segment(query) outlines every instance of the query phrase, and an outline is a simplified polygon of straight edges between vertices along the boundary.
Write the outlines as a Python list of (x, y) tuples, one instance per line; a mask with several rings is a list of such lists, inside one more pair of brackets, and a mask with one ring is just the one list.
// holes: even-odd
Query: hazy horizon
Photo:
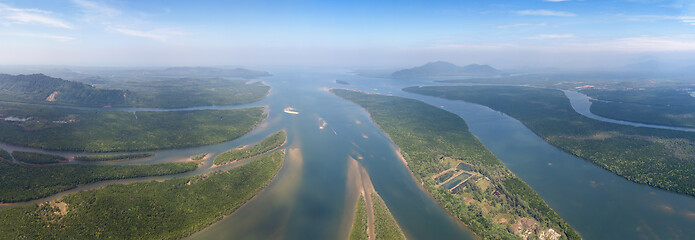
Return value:
[(0, 239), (286, 239), (290, 240), (337, 239), (521, 239), (532, 240), (695, 239), (695, 0), (442, 0), (328, 1), (306, 0), (187, 1), (179, 0), (0, 0)]
[(161, 2), (74, 0), (52, 1), (12, 1), (0, 0), (0, 52), (0, 65), (98, 66), (103, 67), (222, 66), (285, 66), (371, 68), (389, 68), (410, 67), (433, 61), (448, 61), (459, 65), (488, 64), (501, 69), (548, 68), (601, 70), (648, 61), (657, 61), (673, 70), (692, 66), (695, 41), (695, 3), (686, 1), (642, 0), (605, 1), (573, 0), (539, 0), (520, 3), (504, 1), (368, 2), (263, 1), (243, 2)]

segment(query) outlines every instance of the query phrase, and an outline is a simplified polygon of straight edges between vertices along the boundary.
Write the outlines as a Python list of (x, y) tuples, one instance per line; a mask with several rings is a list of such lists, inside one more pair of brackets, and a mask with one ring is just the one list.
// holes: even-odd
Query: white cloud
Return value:
[(50, 12), (36, 9), (28, 9), (14, 8), (4, 4), (0, 4), (0, 17), (10, 21), (11, 23), (18, 24), (37, 24), (61, 28), (71, 29), (73, 27), (64, 21), (50, 16), (51, 14)]
[(121, 11), (99, 3), (91, 1), (85, 0), (72, 0), (72, 2), (81, 8), (86, 15), (88, 15), (88, 21), (94, 18), (101, 17), (114, 17), (120, 15)]
[(158, 41), (166, 41), (174, 37), (179, 36), (184, 34), (180, 32), (159, 29), (147, 31), (138, 30), (125, 28), (113, 28), (113, 30), (125, 35), (145, 38)]
[(684, 23), (695, 26), (695, 16), (681, 16), (676, 19), (680, 20)]
[(685, 5), (681, 3), (671, 3), (673, 4), (668, 4), (660, 5), (660, 7), (670, 8), (681, 9), (685, 7)]
[(557, 42), (545, 41), (541, 44), (534, 42), (504, 42), (481, 44), (470, 43), (452, 44), (448, 44), (426, 47), (427, 50), (468, 51), (499, 51), (497, 52), (512, 51), (544, 52), (571, 53), (598, 53), (605, 54), (610, 52), (631, 53), (686, 52), (695, 52), (695, 35), (659, 36), (640, 36), (590, 41), (564, 41), (561, 39), (574, 38), (577, 36), (570, 34), (547, 34), (534, 36), (538, 39), (558, 40)]
[(577, 16), (577, 14), (569, 12), (559, 11), (540, 9), (538, 10), (526, 10), (516, 11), (515, 13), (520, 15), (533, 16), (547, 16), (566, 17), (572, 17)]
[(668, 20), (676, 20), (687, 24), (692, 25), (691, 23), (695, 22), (695, 16), (680, 16), (658, 15), (638, 15), (636, 16), (628, 16), (624, 19), (630, 21), (647, 21)]
[(465, 43), (460, 44), (448, 44), (431, 46), (423, 48), (426, 50), (432, 50), (455, 51), (474, 51), (472, 50), (481, 51), (498, 51), (508, 49), (513, 49), (518, 47), (518, 45), (514, 43), (489, 43), (485, 44)]
[(5, 34), (0, 34), (0, 35), (5, 36), (26, 37), (36, 38), (49, 39), (58, 41), (63, 42), (74, 40), (74, 38), (73, 37), (57, 35), (44, 34), (26, 33), (3, 33)]
[(530, 39), (543, 40), (550, 39), (566, 39), (573, 38), (576, 36), (572, 34), (540, 34), (533, 36), (527, 38)]
[(694, 25), (691, 23), (695, 23), (695, 16), (661, 16), (661, 18), (675, 20), (682, 21), (680, 22), (690, 25)]
[(662, 52), (695, 51), (695, 39), (688, 37), (670, 37), (666, 36), (662, 37), (646, 36), (641, 36), (637, 37), (631, 37), (615, 39), (591, 44), (586, 44), (586, 47), (593, 47), (591, 46), (599, 47), (605, 50), (610, 50), (632, 52)]
[[(166, 42), (178, 36), (184, 35), (183, 32), (170, 30), (164, 28), (160, 28), (131, 14), (127, 11), (125, 11), (109, 6), (98, 1), (84, 0), (70, 0), (77, 6), (82, 9), (84, 21), (98, 24), (108, 31), (115, 32), (128, 36), (138, 37), (162, 42)], [(152, 30), (141, 30), (148, 28)]]
[(527, 27), (543, 27), (548, 26), (548, 24), (544, 22), (542, 23), (520, 23), (507, 25), (503, 25), (497, 26), (497, 28), (504, 29), (512, 28)]

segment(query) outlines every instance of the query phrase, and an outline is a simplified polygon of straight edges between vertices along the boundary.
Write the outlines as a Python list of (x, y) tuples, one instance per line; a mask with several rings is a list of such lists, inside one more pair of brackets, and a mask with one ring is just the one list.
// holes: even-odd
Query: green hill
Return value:
[(391, 77), (396, 78), (410, 78), (433, 77), (443, 77), (466, 76), (489, 76), (502, 74), (502, 72), (488, 65), (471, 64), (466, 66), (461, 67), (448, 62), (440, 61), (435, 62), (430, 62), (421, 66), (397, 71), (391, 74)]
[(115, 105), (124, 105), (127, 101), (128, 91), (123, 90), (103, 89), (98, 89), (90, 85), (78, 82), (69, 81), (40, 74), (22, 75), (16, 75), (0, 74), (0, 100), (6, 101), (40, 103), (49, 103), (73, 105), (98, 106)]
[[(116, 107), (139, 107), (178, 108), (217, 105), (232, 105), (249, 103), (261, 100), (268, 94), (270, 87), (260, 82), (249, 83), (245, 80), (232, 80), (221, 78), (131, 78), (105, 80), (99, 79), (98, 86), (46, 76), (42, 74), (22, 75), (16, 75), (0, 74), (0, 101), (47, 104), (68, 105), (99, 107), (109, 106)], [(175, 72), (183, 74), (185, 69)]]

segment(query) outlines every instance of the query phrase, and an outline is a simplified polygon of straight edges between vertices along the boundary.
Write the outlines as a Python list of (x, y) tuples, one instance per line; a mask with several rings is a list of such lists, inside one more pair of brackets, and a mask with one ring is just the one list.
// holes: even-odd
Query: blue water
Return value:
[[(273, 132), (284, 129), (288, 132), (288, 154), (285, 164), (273, 183), (256, 197), (233, 214), (192, 237), (196, 239), (243, 239), (254, 238), (277, 239), (337, 239), (347, 237), (346, 224), (351, 216), (354, 198), (347, 181), (347, 165), (349, 157), (358, 158), (369, 174), (376, 190), (383, 198), (408, 237), (412, 239), (473, 239), (471, 232), (446, 213), (416, 182), (394, 152), (394, 145), (370, 120), (366, 112), (359, 107), (327, 92), (328, 88), (347, 88), (413, 98), (458, 114), (467, 122), (472, 133), (482, 141), (508, 168), (525, 181), (586, 239), (695, 239), (695, 198), (663, 191), (648, 186), (633, 183), (551, 146), (513, 118), (480, 105), (401, 92), (402, 87), (426, 84), (430, 85), (441, 84), (427, 81), (379, 79), (356, 76), (328, 71), (276, 71), (273, 77), (263, 80), (273, 87), (269, 96), (261, 102), (240, 106), (204, 107), (202, 109), (223, 109), (253, 106), (268, 106), (269, 116), (259, 127), (243, 137), (233, 141), (202, 147), (156, 151), (156, 156), (149, 159), (119, 164), (167, 162), (204, 152), (218, 153), (227, 149), (256, 142)], [(295, 107), (300, 114), (292, 115), (281, 112), (286, 107)], [(108, 184), (108, 182), (83, 186), (82, 190)], [(320, 129), (319, 116), (327, 122), (326, 128)], [(351, 85), (336, 84), (335, 79), (347, 80)], [(126, 109), (122, 111), (140, 111), (144, 109)], [(206, 170), (200, 170), (189, 174), (198, 174)], [(578, 112), (583, 108), (575, 107)], [(153, 178), (130, 180), (148, 180)]]

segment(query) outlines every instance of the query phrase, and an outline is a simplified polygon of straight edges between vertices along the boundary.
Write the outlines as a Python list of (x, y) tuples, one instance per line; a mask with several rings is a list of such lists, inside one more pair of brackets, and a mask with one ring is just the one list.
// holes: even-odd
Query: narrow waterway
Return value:
[(626, 121), (613, 119), (600, 116), (593, 113), (590, 110), (592, 103), (591, 98), (581, 92), (564, 90), (563, 91), (568, 98), (574, 110), (578, 113), (595, 120), (612, 123), (631, 126), (664, 129), (680, 131), (695, 132), (695, 128), (676, 127), (660, 125), (648, 124)]
[(364, 82), (367, 86), (356, 85), (361, 90), (395, 95), (419, 100), (457, 114), (466, 120), (470, 129), (508, 168), (525, 181), (542, 196), (544, 200), (578, 231), (586, 239), (695, 239), (695, 198), (661, 190), (644, 185), (634, 183), (598, 167), (586, 161), (567, 154), (544, 141), (518, 121), (502, 113), (476, 104), (402, 92), (402, 87), (417, 85), (432, 85), (432, 83), (404, 82), (395, 82), (386, 79), (379, 81), (354, 77), (352, 82), (360, 83)]
[[(245, 105), (177, 109), (83, 108), (67, 106), (53, 106), (80, 109), (122, 111), (156, 110), (161, 111), (178, 111), (204, 109), (230, 109), (246, 107), (265, 106), (268, 116), (258, 127), (239, 139), (214, 145), (191, 148), (154, 151), (155, 157), (140, 160), (100, 163), (105, 164), (146, 164), (182, 161), (193, 155), (201, 153), (213, 153), (212, 157), (226, 150), (242, 145), (252, 144), (281, 129), (286, 129), (288, 133), (287, 154), (286, 162), (275, 180), (261, 193), (229, 217), (194, 235), (194, 239), (245, 238), (284, 239), (340, 239), (348, 236), (357, 188), (347, 181), (349, 158), (357, 159), (369, 173), (375, 188), (386, 202), (407, 236), (413, 239), (475, 239), (472, 233), (435, 203), (413, 178), (396, 154), (394, 145), (371, 121), (363, 109), (331, 94), (326, 90), (335, 83), (324, 74), (292, 72), (265, 79), (273, 88), (267, 98), (259, 102)], [(112, 184), (122, 184), (140, 181), (162, 180), (177, 177), (183, 177), (210, 172), (211, 157), (197, 170), (187, 173), (168, 176), (108, 181), (84, 185), (72, 190), (23, 204), (35, 203), (55, 199), (74, 192), (102, 187)], [(282, 111), (287, 107), (294, 107), (299, 114), (287, 114)], [(2, 145), (9, 150), (33, 150), (16, 146)], [(75, 155), (80, 153), (43, 152)]]
[[(357, 189), (347, 179), (349, 159), (357, 159), (366, 169), (376, 190), (383, 198), (407, 236), (412, 239), (474, 239), (469, 230), (448, 214), (423, 190), (397, 156), (392, 142), (373, 124), (364, 110), (358, 106), (343, 100), (329, 93), (328, 87), (334, 86), (334, 79), (325, 74), (277, 74), (278, 81), (273, 83), (275, 94), (268, 100), (272, 109), (294, 107), (299, 114), (285, 114), (282, 124), (288, 131), (291, 140), (285, 166), (271, 185), (253, 200), (230, 216), (191, 237), (193, 239), (279, 239), (339, 239), (348, 237)], [(327, 124), (322, 128), (323, 120)]]
[[(407, 86), (440, 84), (427, 81), (379, 79), (355, 76), (327, 71), (287, 72), (277, 71), (275, 76), (264, 80), (273, 87), (267, 99), (247, 105), (203, 107), (207, 109), (225, 109), (255, 106), (267, 106), (268, 118), (247, 135), (232, 141), (203, 147), (155, 151), (155, 157), (141, 160), (106, 163), (111, 164), (135, 164), (180, 161), (199, 153), (218, 153), (237, 146), (251, 144), (282, 128), (288, 131), (287, 155), (285, 164), (270, 186), (232, 215), (194, 235), (192, 239), (256, 238), (275, 239), (338, 239), (347, 237), (357, 189), (349, 181), (348, 171), (349, 159), (356, 159), (367, 171), (375, 189), (383, 198), (407, 236), (412, 239), (474, 239), (469, 230), (448, 214), (422, 189), (396, 155), (395, 146), (371, 121), (364, 109), (328, 93), (328, 88), (343, 88), (390, 94), (417, 99), (460, 115), (468, 124), (470, 129), (506, 166), (530, 185), (565, 219), (586, 239), (693, 239), (695, 231), (695, 198), (671, 193), (630, 182), (583, 160), (569, 155), (545, 142), (515, 119), (480, 105), (407, 93), (399, 90)], [(207, 160), (201, 169), (188, 173), (173, 176), (113, 181), (86, 185), (67, 193), (118, 183), (194, 175), (210, 171), (211, 160)], [(282, 109), (293, 106), (299, 114), (285, 114)], [(347, 81), (350, 85), (335, 84), (336, 79)], [(174, 111), (183, 109), (161, 109), (161, 111)]]

